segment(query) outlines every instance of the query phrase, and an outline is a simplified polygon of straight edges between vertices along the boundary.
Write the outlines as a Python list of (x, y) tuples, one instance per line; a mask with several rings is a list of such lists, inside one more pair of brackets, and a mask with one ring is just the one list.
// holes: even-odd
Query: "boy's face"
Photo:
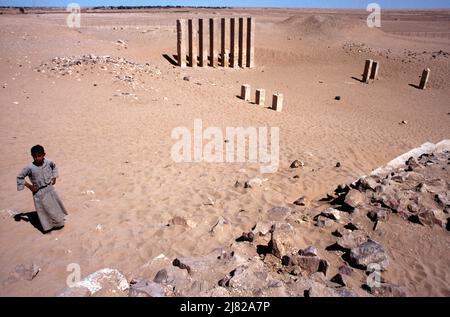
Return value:
[(33, 155), (34, 162), (38, 164), (42, 164), (43, 161), (45, 156), (45, 153), (38, 153)]

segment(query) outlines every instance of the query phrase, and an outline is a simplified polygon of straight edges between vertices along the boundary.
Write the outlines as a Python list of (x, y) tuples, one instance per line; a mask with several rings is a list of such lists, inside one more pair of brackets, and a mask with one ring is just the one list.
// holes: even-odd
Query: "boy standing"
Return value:
[[(21, 173), (17, 176), (17, 190), (20, 191), (24, 189), (24, 186), (32, 191), (35, 208), (44, 232), (47, 232), (53, 229), (58, 229), (64, 227), (64, 218), (67, 213), (53, 186), (56, 182), (56, 178), (58, 177), (58, 172), (55, 163), (45, 158), (45, 153), (44, 148), (40, 145), (36, 145), (31, 148), (31, 154), (34, 161), (24, 168)], [(24, 179), (28, 176), (30, 178), (31, 184)]]

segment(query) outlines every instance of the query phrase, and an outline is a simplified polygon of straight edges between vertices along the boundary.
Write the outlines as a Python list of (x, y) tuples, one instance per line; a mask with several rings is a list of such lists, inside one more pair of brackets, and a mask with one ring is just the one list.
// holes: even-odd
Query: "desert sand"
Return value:
[[(79, 263), (82, 278), (106, 266), (120, 270), (128, 280), (153, 276), (176, 258), (201, 256), (234, 243), (235, 239), (262, 221), (267, 221), (267, 211), (274, 207), (296, 207), (292, 202), (304, 195), (311, 206), (321, 211), (319, 200), (343, 183), (347, 184), (383, 165), (399, 155), (426, 142), (436, 143), (450, 137), (450, 11), (395, 11), (382, 13), (382, 28), (367, 28), (365, 11), (302, 10), (286, 9), (186, 10), (157, 10), (146, 12), (82, 13), (80, 29), (69, 29), (66, 24), (66, 14), (1, 14), (0, 19), (0, 93), (1, 114), (0, 208), (3, 212), (0, 224), (0, 296), (56, 296), (66, 288), (69, 263)], [(450, 234), (440, 226), (420, 226), (393, 215), (376, 238), (390, 256), (390, 266), (383, 276), (390, 281), (400, 285), (412, 296), (450, 296)], [(258, 163), (176, 163), (171, 159), (172, 129), (185, 126), (192, 130), (195, 118), (201, 119), (204, 127), (280, 127), (280, 166), (277, 173), (261, 175)], [(256, 17), (255, 69), (179, 68), (162, 55), (176, 55), (176, 20), (182, 18), (248, 16)], [(44, 145), (48, 157), (57, 163), (60, 175), (55, 186), (69, 213), (65, 228), (44, 235), (29, 222), (13, 220), (6, 211), (25, 213), (35, 211), (30, 191), (16, 192), (16, 175), (31, 159), (29, 148), (36, 144)], [(344, 261), (323, 249), (334, 241), (332, 236), (310, 223), (296, 224), (301, 229), (302, 249), (313, 244), (332, 266), (338, 268)], [(137, 64), (114, 65), (84, 64), (73, 66), (71, 74), (59, 68), (53, 59), (78, 57), (90, 54), (123, 59)], [(266, 88), (266, 108), (238, 99), (241, 84), (251, 84), (253, 94), (256, 88)], [(17, 265), (36, 263), (42, 269), (32, 281), (21, 280), (10, 283), (8, 278)], [(365, 59), (377, 59), (381, 64), (379, 79), (370, 85), (360, 83)], [(284, 93), (284, 107), (281, 113), (268, 109), (273, 92)], [(235, 187), (236, 180), (242, 183), (254, 177), (268, 179), (258, 188)], [(416, 89), (424, 67), (432, 70), (427, 90)], [(186, 219), (185, 225), (166, 226), (176, 216)], [(227, 221), (220, 230), (208, 232), (222, 218)], [(362, 284), (363, 274), (358, 274), (350, 284), (355, 287)], [(293, 169), (289, 167), (294, 160), (304, 161), (304, 167)]]

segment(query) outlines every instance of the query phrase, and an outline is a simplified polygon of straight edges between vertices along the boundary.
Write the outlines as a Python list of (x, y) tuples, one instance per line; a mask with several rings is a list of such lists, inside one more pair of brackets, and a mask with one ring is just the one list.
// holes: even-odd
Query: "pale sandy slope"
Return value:
[[(288, 206), (303, 194), (314, 202), (340, 183), (349, 182), (387, 162), (394, 157), (427, 141), (437, 142), (450, 136), (449, 79), (449, 57), (440, 55), (433, 59), (431, 51), (450, 51), (449, 37), (442, 34), (449, 26), (449, 13), (441, 13), (436, 21), (420, 15), (408, 16), (408, 23), (420, 31), (422, 23), (437, 36), (406, 37), (364, 27), (364, 14), (331, 14), (282, 10), (252, 12), (258, 19), (256, 38), (256, 69), (176, 69), (161, 54), (175, 54), (175, 20), (180, 17), (210, 16), (207, 11), (196, 14), (91, 14), (83, 16), (81, 33), (66, 28), (64, 15), (0, 16), (0, 71), (1, 95), (0, 143), (3, 155), (0, 165), (0, 208), (28, 212), (34, 210), (30, 192), (16, 192), (15, 177), (22, 167), (30, 161), (29, 148), (37, 143), (45, 146), (49, 157), (58, 164), (61, 176), (56, 187), (70, 213), (65, 229), (45, 236), (28, 223), (5, 219), (0, 221), (0, 279), (4, 280), (17, 264), (33, 262), (43, 269), (33, 282), (19, 282), (1, 288), (1, 295), (55, 295), (65, 288), (66, 266), (73, 262), (80, 263), (83, 276), (104, 267), (119, 268), (129, 277), (153, 276), (161, 264), (152, 260), (162, 253), (169, 258), (203, 254), (230, 243), (244, 231), (248, 231), (273, 206)], [(281, 166), (276, 174), (260, 175), (258, 164), (174, 163), (170, 156), (172, 128), (183, 126), (192, 129), (194, 118), (202, 118), (204, 127), (280, 127)], [(393, 258), (387, 278), (404, 286), (414, 295), (449, 295), (450, 276), (447, 269), (450, 263), (449, 234), (438, 228), (428, 229), (394, 221), (379, 239)], [(161, 69), (161, 74), (140, 77), (145, 83), (135, 90), (106, 71), (86, 68), (76, 75), (56, 77), (52, 72), (38, 73), (32, 69), (57, 57), (91, 54), (121, 57)], [(235, 98), (244, 82), (265, 89), (269, 97), (275, 90), (285, 94), (285, 107), (281, 114)], [(375, 58), (381, 62), (380, 80), (371, 85), (364, 85), (352, 77), (360, 78), (366, 58)], [(234, 188), (236, 180), (244, 181), (255, 175), (269, 179), (260, 189)], [(304, 240), (323, 249), (332, 240), (311, 227)], [(422, 92), (408, 84), (418, 84), (423, 67), (432, 68), (430, 89)], [(211, 235), (207, 232), (219, 217), (225, 217), (230, 223), (222, 233)], [(165, 227), (174, 215), (189, 220), (190, 227)], [(291, 170), (288, 165), (297, 158), (306, 162), (303, 169)], [(391, 18), (388, 25), (390, 31), (403, 30), (401, 22)], [(346, 51), (350, 43), (365, 43), (361, 50)], [(117, 91), (135, 93), (138, 98), (116, 97)], [(415, 60), (407, 56), (408, 49), (420, 54)], [(128, 43), (127, 50), (115, 43), (120, 39)], [(205, 205), (209, 197), (215, 202), (213, 206)], [(182, 80), (185, 75), (192, 76), (190, 81)], [(216, 16), (233, 14), (220, 11)], [(84, 194), (88, 190), (95, 191), (94, 195)], [(338, 160), (343, 167), (334, 168)], [(398, 124), (405, 119), (408, 125)], [(333, 100), (339, 94), (341, 101)]]

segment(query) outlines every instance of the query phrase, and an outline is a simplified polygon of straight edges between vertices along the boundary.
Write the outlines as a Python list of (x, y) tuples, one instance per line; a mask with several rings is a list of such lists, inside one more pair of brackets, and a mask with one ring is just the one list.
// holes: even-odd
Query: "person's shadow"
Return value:
[(23, 221), (28, 222), (32, 225), (43, 234), (47, 233), (49, 231), (44, 231), (41, 224), (36, 211), (31, 211), (33, 212), (21, 213), (17, 214), (14, 216), (14, 220), (18, 222)]

